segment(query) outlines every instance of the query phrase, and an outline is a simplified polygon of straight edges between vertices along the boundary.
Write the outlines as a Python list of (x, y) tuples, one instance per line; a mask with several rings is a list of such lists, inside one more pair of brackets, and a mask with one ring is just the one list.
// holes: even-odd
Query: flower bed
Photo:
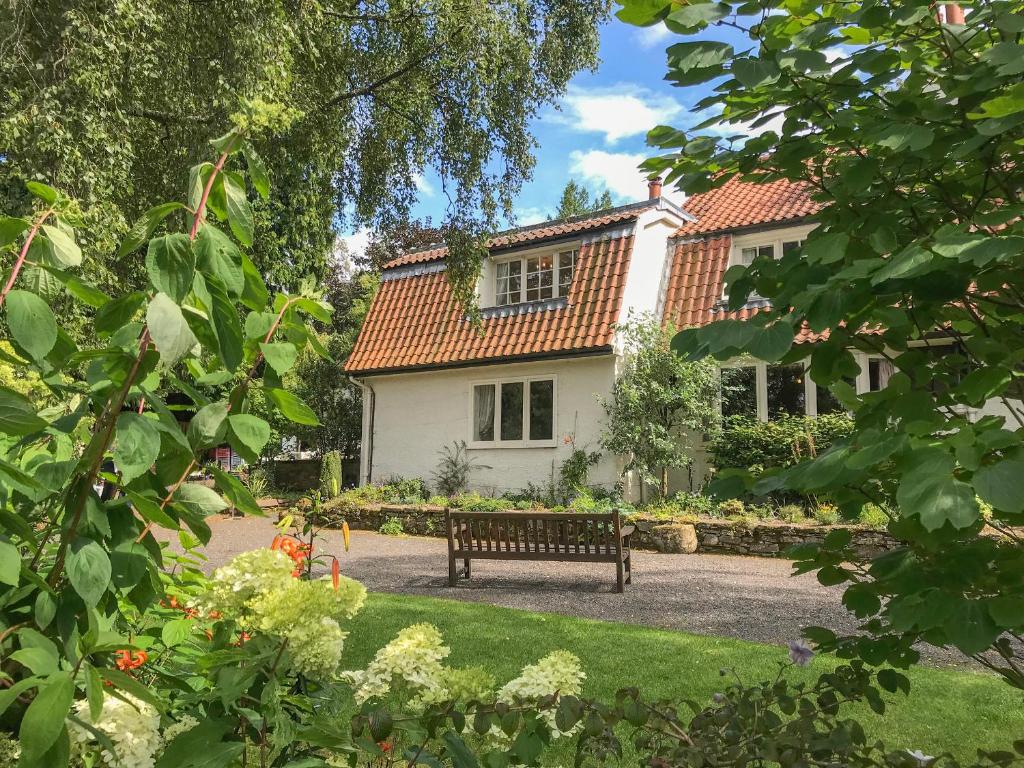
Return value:
[[(888, 533), (862, 526), (803, 525), (750, 519), (670, 518), (640, 514), (630, 516), (630, 522), (636, 525), (633, 543), (636, 548), (667, 552), (693, 551), (707, 553), (764, 556), (783, 556), (791, 547), (808, 544), (820, 544), (832, 530), (847, 529), (852, 533), (852, 544), (859, 555), (870, 557), (899, 546), (899, 542)], [(444, 506), (423, 504), (413, 505), (367, 503), (362, 505), (326, 506), (324, 520), (318, 521), (328, 526), (340, 525), (343, 519), (354, 529), (379, 531), (382, 526), (408, 534), (445, 537)], [(696, 547), (690, 548), (680, 543), (679, 526), (692, 526)]]

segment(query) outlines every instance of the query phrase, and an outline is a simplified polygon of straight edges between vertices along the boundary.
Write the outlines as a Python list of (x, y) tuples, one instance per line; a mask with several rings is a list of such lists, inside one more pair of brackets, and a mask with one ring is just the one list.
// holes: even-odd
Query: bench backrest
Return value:
[(582, 514), (539, 512), (476, 512), (449, 510), (447, 514), (449, 539), (455, 550), (468, 553), (500, 553), (549, 556), (590, 554), (614, 559), (621, 551), (619, 512)]

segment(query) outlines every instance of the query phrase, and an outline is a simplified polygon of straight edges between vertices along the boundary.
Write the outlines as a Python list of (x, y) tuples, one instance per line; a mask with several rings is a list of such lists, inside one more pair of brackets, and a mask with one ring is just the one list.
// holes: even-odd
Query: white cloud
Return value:
[(515, 221), (515, 226), (526, 226), (549, 220), (552, 216), (551, 212), (537, 206), (528, 206), (514, 209)]
[(574, 176), (581, 178), (591, 187), (602, 191), (606, 189), (621, 202), (630, 202), (645, 199), (647, 190), (646, 177), (637, 167), (645, 158), (645, 154), (615, 153), (597, 149), (585, 151), (576, 150), (570, 153), (570, 167)]
[[(344, 243), (348, 255), (350, 259), (354, 260), (363, 256), (368, 246), (370, 238), (370, 230), (364, 227), (359, 229), (354, 232), (347, 235), (340, 236), (338, 239)], [(335, 251), (335, 257), (339, 259), (341, 255), (337, 248)]]
[(672, 36), (672, 33), (664, 24), (660, 23), (652, 26), (640, 28), (633, 31), (634, 36), (640, 46), (645, 49), (649, 49), (661, 46), (666, 40)]
[(558, 122), (580, 132), (603, 134), (606, 142), (611, 145), (623, 138), (644, 134), (656, 125), (669, 123), (683, 108), (672, 98), (659, 95), (641, 86), (631, 83), (621, 83), (610, 87), (587, 88), (571, 85), (563, 101), (563, 111), (553, 119)]
[(437, 193), (435, 189), (428, 179), (421, 173), (414, 174), (414, 182), (417, 190), (427, 197), (433, 197)]

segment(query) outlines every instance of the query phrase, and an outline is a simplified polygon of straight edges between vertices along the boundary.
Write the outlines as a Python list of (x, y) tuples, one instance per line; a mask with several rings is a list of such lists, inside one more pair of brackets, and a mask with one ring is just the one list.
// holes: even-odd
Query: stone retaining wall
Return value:
[[(694, 552), (763, 556), (783, 556), (787, 550), (795, 545), (821, 543), (826, 535), (837, 526), (798, 525), (774, 522), (756, 522), (703, 519), (690, 522), (640, 516), (631, 519), (637, 530), (633, 538), (633, 547), (664, 552)], [(357, 509), (330, 510), (327, 525), (346, 519), (352, 529), (377, 530), (388, 519), (395, 518), (401, 521), (405, 534), (444, 537), (444, 508), (430, 506), (368, 505)], [(852, 531), (852, 545), (860, 557), (869, 558), (899, 546), (899, 542), (886, 532), (859, 526), (844, 526)]]

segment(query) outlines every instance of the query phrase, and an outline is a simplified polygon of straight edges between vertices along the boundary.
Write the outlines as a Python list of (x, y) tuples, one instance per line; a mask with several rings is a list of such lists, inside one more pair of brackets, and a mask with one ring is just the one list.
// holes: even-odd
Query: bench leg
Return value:
[(454, 587), (457, 583), (457, 571), (454, 559), (450, 559), (449, 564), (449, 586)]
[(631, 584), (632, 575), (631, 572), (631, 554), (625, 559), (625, 569), (626, 573), (625, 584)]
[(471, 562), (468, 558), (464, 562), (464, 575), (467, 580), (471, 577)]
[(617, 593), (624, 593), (624, 568), (622, 560), (618, 560), (616, 563), (617, 577)]

